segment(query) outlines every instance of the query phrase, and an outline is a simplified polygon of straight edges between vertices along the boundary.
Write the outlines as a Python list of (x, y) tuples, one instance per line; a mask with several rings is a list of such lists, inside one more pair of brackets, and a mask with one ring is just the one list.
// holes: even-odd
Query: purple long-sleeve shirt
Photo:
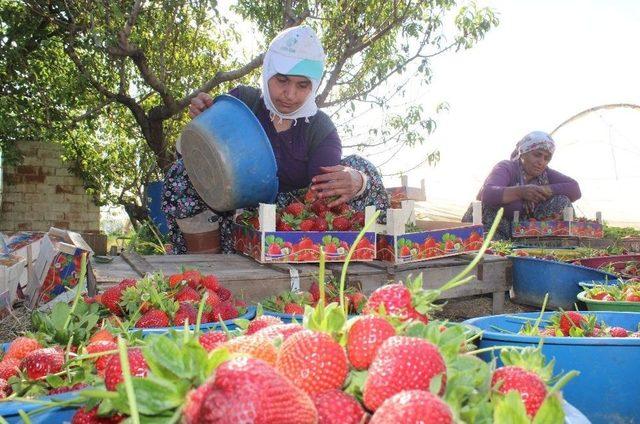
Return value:
[[(505, 160), (498, 163), (493, 169), (485, 181), (477, 197), (485, 205), (492, 207), (502, 206), (505, 208), (504, 215), (512, 218), (514, 211), (523, 212), (523, 204), (522, 200), (517, 200), (507, 204), (502, 203), (503, 195), (505, 188), (518, 185), (520, 177), (520, 165), (518, 160)], [(581, 192), (577, 181), (553, 169), (547, 168), (547, 174), (550, 188), (554, 195), (565, 195), (573, 202), (577, 200), (581, 197)]]
[[(266, 133), (270, 141), (275, 157), (277, 165), (277, 176), (279, 180), (279, 192), (287, 192), (309, 186), (313, 177), (321, 173), (320, 167), (339, 165), (342, 153), (341, 142), (336, 130), (332, 132), (310, 152), (310, 141), (305, 136), (305, 131), (308, 125), (304, 118), (298, 119), (295, 124), (287, 130), (278, 133), (271, 121), (268, 110), (261, 99), (256, 116)], [(238, 91), (237, 87), (228, 93), (238, 98)]]

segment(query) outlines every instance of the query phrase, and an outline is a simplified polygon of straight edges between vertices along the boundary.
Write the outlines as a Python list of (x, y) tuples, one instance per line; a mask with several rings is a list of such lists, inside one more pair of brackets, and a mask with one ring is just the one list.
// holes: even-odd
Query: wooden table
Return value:
[[(112, 263), (93, 263), (93, 270), (97, 287), (101, 290), (126, 278), (139, 278), (147, 273), (161, 272), (167, 275), (180, 272), (182, 267), (216, 275), (220, 281), (237, 295), (250, 302), (254, 302), (296, 286), (306, 290), (317, 277), (318, 264), (260, 264), (252, 259), (238, 255), (214, 255), (210, 254), (188, 255), (142, 256), (130, 253), (124, 253), (120, 256), (114, 256)], [(408, 276), (422, 273), (424, 288), (438, 288), (465, 268), (473, 258), (469, 256), (459, 256), (394, 266), (380, 261), (351, 263), (347, 272), (347, 282), (351, 285), (356, 285), (368, 294), (389, 281), (405, 280)], [(464, 285), (443, 293), (442, 298), (449, 299), (488, 294), (493, 294), (493, 313), (503, 313), (505, 294), (511, 285), (508, 276), (509, 260), (499, 256), (486, 255), (480, 263), (471, 273), (474, 277), (472, 281)], [(342, 264), (330, 263), (327, 267), (327, 275), (339, 278), (342, 270)]]

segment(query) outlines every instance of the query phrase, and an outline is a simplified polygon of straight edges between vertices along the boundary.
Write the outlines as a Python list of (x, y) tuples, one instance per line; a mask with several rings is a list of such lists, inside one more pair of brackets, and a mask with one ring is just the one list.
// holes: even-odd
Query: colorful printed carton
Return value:
[(512, 226), (512, 236), (515, 238), (538, 237), (569, 237), (592, 238), (603, 238), (603, 225), (596, 221), (588, 221), (550, 220), (539, 220), (531, 219), (524, 221), (515, 221)]
[[(320, 258), (320, 248), (324, 251), (327, 262), (343, 262), (360, 231), (328, 231), (324, 232), (310, 231), (275, 231), (275, 205), (260, 204), (259, 211), (260, 230), (244, 225), (234, 223), (234, 246), (237, 252), (253, 258), (260, 263), (303, 263), (318, 262)], [(376, 235), (375, 231), (366, 232), (350, 260), (355, 261), (372, 261), (376, 255)], [(368, 222), (375, 212), (375, 207), (367, 207), (365, 214), (365, 222)]]

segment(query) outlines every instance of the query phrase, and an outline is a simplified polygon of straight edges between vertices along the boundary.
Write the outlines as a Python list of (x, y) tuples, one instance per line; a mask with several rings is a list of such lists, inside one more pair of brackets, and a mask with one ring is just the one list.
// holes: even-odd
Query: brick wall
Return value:
[(18, 146), (25, 156), (22, 164), (14, 167), (3, 165), (4, 183), (0, 213), (0, 231), (15, 231), (22, 230), (45, 231), (52, 226), (80, 232), (99, 232), (100, 210), (85, 192), (80, 179), (70, 174), (60, 158), (60, 150), (56, 145), (49, 143), (22, 142)]

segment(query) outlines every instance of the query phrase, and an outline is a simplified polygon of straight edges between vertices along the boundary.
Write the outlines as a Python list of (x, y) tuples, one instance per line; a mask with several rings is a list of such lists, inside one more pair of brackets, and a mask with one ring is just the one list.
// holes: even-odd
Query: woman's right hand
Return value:
[(203, 92), (199, 92), (191, 101), (189, 108), (189, 114), (191, 118), (195, 118), (197, 116), (212, 105), (213, 101), (212, 97), (208, 94)]
[(551, 190), (546, 187), (537, 185), (524, 185), (519, 187), (520, 189), (520, 198), (527, 201), (532, 201), (535, 203), (539, 203), (544, 201), (548, 199), (552, 196)]

